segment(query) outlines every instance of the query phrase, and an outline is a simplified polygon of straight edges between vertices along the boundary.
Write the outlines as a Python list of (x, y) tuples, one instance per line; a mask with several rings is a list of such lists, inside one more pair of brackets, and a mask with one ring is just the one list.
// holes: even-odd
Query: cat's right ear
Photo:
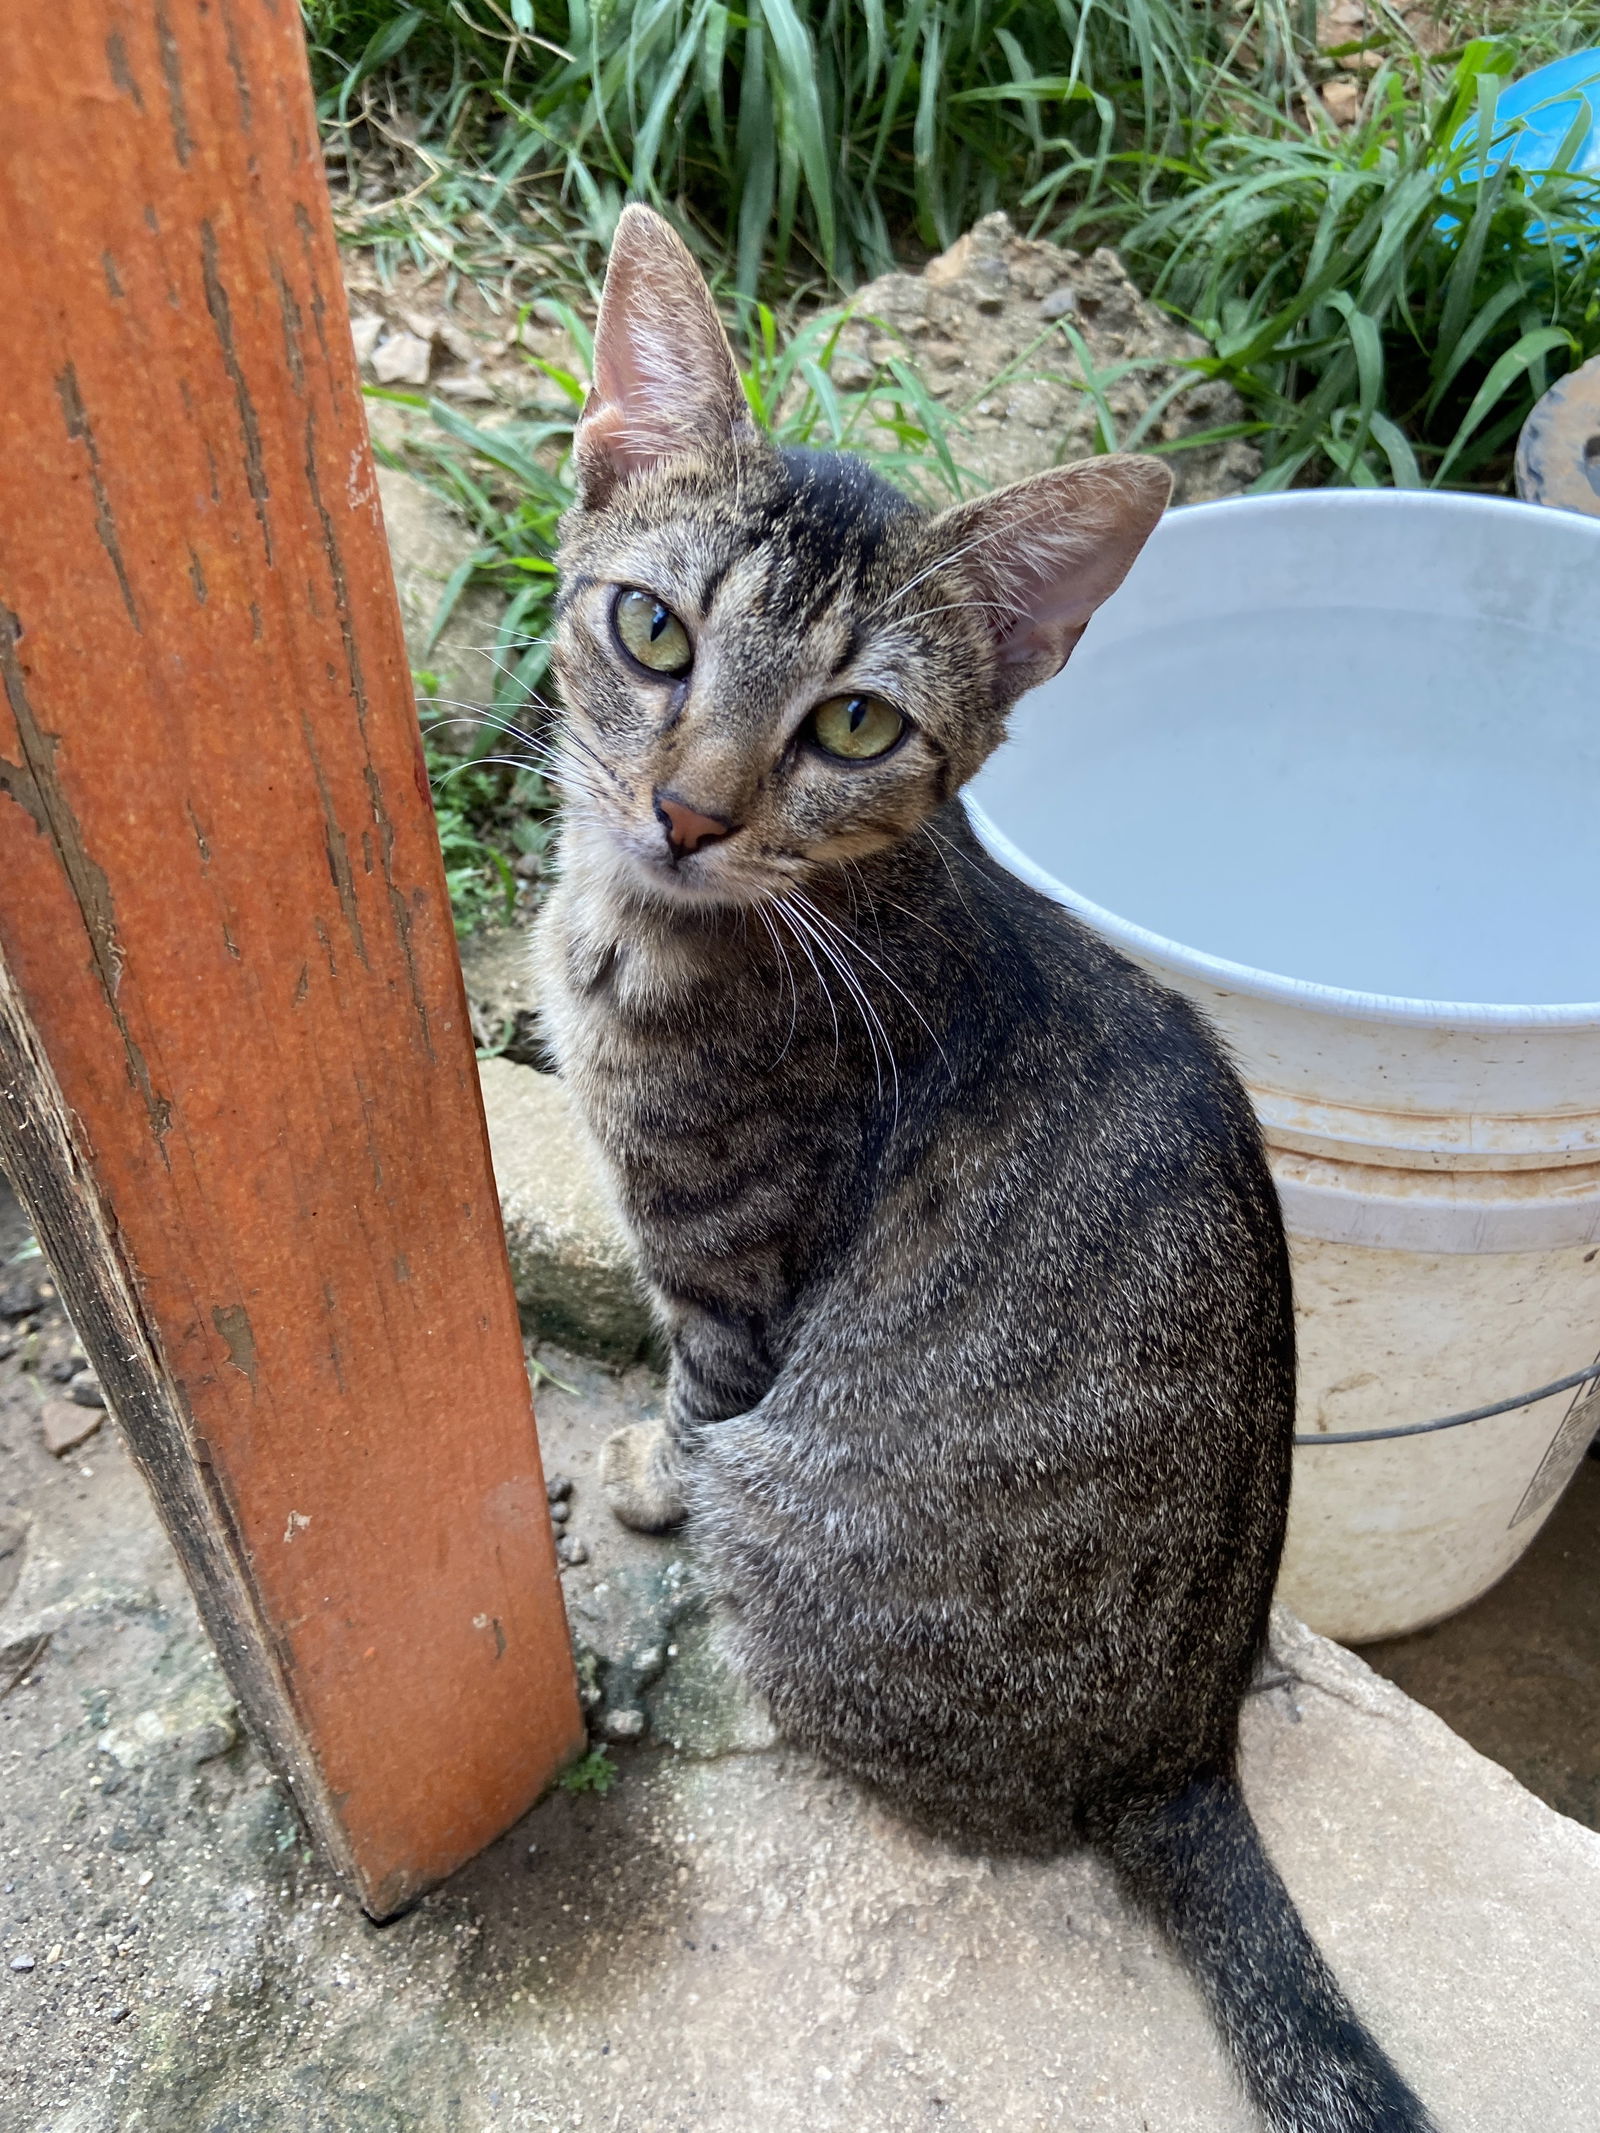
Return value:
[(665, 460), (757, 434), (731, 350), (705, 282), (689, 251), (666, 220), (649, 209), (632, 203), (621, 212), (611, 249), (594, 340), (593, 384), (574, 434), (574, 460), (581, 504), (590, 510), (602, 506), (620, 484)]

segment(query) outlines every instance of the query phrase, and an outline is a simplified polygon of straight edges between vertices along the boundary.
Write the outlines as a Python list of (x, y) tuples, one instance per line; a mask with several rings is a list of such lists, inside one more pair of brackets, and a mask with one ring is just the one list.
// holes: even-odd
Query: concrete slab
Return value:
[[(83, 1458), (57, 1462), (39, 1442), (24, 1343), (0, 1369), (0, 1519), (21, 1541), (0, 1555), (0, 1643), (15, 1679), (0, 1716), (0, 2127), (58, 2133), (527, 2133), (540, 2128), (986, 2133), (1245, 2132), (1249, 2125), (1189, 1985), (1088, 1858), (1025, 1866), (963, 1858), (906, 1832), (840, 1781), (785, 1751), (716, 1669), (679, 1551), (610, 1526), (592, 1476), (599, 1441), (659, 1396), (655, 1380), (541, 1349), (538, 1397), (549, 1469), (572, 1483), (566, 1526), (587, 1558), (564, 1571), (574, 1622), (593, 1654), (596, 1724), (642, 1709), (652, 1730), (644, 1746), (616, 1749), (612, 1789), (559, 1793), (402, 1922), (374, 1930), (329, 1885), (236, 1721), (163, 1538), (111, 1424)], [(1285, 1624), (1277, 1653), (1288, 1681), (1253, 1698), (1246, 1723), (1249, 1791), (1279, 1862), (1348, 1987), (1452, 2133), (1588, 2133), (1600, 2079), (1600, 1838), (1550, 1811), (1351, 1656)]]

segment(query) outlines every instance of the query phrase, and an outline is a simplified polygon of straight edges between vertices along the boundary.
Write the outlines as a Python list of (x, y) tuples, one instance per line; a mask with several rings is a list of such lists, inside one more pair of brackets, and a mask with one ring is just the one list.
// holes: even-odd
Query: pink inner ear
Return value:
[(582, 419), (583, 446), (606, 459), (616, 477), (624, 478), (645, 468), (661, 456), (659, 451), (640, 447), (622, 406), (603, 401), (592, 414), (586, 412)]
[(632, 206), (624, 212), (613, 247), (595, 338), (594, 390), (580, 423), (577, 441), (580, 468), (587, 466), (601, 484), (641, 472), (667, 458), (721, 443), (749, 427), (748, 409), (726, 338), (698, 267), (670, 227), (651, 212)]
[(1055, 624), (1031, 612), (1020, 619), (998, 639), (999, 655), (1002, 665), (1031, 664), (1048, 655), (1054, 656), (1059, 664), (1064, 663), (1084, 633), (1090, 616), (1075, 624)]
[(1000, 656), (1005, 663), (1030, 662), (1049, 650), (1064, 660), (1080, 638), (1098, 606), (1120, 582), (1126, 565), (1107, 567), (1108, 559), (1085, 540), (1081, 556), (1059, 555), (1053, 570), (1045, 567), (1050, 545), (1049, 536), (1041, 535), (1046, 555), (1029, 557), (1019, 554), (1007, 559), (1013, 567), (1005, 585), (1006, 593), (1022, 611), (999, 638)]
[(1160, 515), (1171, 487), (1166, 471), (1150, 460), (1115, 456), (1035, 476), (952, 514), (957, 554), (968, 544), (992, 588), (996, 647), (1002, 664), (1060, 667), (1081, 637), (1096, 609), (1118, 588)]

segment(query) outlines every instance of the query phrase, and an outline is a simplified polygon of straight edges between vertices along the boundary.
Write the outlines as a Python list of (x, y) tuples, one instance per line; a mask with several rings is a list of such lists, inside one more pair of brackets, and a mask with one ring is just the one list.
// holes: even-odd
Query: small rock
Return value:
[(574, 1650), (581, 1708), (586, 1714), (604, 1701), (604, 1693), (600, 1681), (600, 1662), (598, 1656), (591, 1647), (579, 1640), (574, 1643)]
[(32, 1972), (36, 1966), (34, 1957), (27, 1955), (19, 1955), (12, 1958), (9, 1967), (13, 1973), (25, 1973)]
[(87, 1408), (65, 1399), (51, 1399), (44, 1402), (40, 1414), (40, 1430), (45, 1447), (53, 1456), (60, 1458), (93, 1436), (100, 1428), (104, 1419), (103, 1409)]
[(0, 1268), (0, 1319), (23, 1319), (55, 1300), (56, 1291), (40, 1259), (7, 1268)]
[(439, 381), (438, 390), (447, 397), (471, 404), (486, 405), (496, 403), (498, 396), (494, 387), (475, 365), (467, 371), (446, 376)]
[(1013, 421), (1019, 420), (1037, 429), (1049, 429), (1058, 422), (1058, 392), (1044, 381), (1023, 381), (1012, 390), (1006, 404), (1006, 415)]
[(436, 326), (434, 336), (457, 362), (469, 366), (476, 365), (482, 352), (478, 342), (462, 328), (449, 321), (443, 321)]
[(363, 366), (370, 363), (386, 322), (380, 314), (369, 314), (351, 318), (351, 335), (358, 362)]
[(373, 372), (380, 383), (424, 386), (428, 383), (432, 360), (432, 345), (411, 332), (388, 335), (376, 348), (370, 361)]
[(1326, 83), (1321, 90), (1321, 101), (1329, 117), (1340, 127), (1352, 126), (1358, 117), (1362, 98), (1361, 87), (1354, 81), (1336, 80)]
[(130, 2008), (124, 2005), (119, 2005), (108, 2010), (108, 2020), (115, 2025), (125, 2020), (131, 2012)]
[(598, 1729), (605, 1739), (616, 1742), (634, 1741), (642, 1737), (646, 1724), (644, 1712), (636, 1708), (629, 1707), (606, 1711), (601, 1717)]
[(1040, 316), (1047, 321), (1054, 321), (1072, 314), (1077, 308), (1077, 296), (1070, 287), (1063, 287), (1052, 292), (1043, 299), (1039, 307)]
[(571, 1479), (564, 1475), (556, 1474), (547, 1477), (547, 1496), (552, 1505), (569, 1499), (573, 1492), (573, 1484)]
[(230, 1716), (221, 1716), (206, 1721), (185, 1744), (188, 1760), (195, 1766), (217, 1759), (228, 1753), (237, 1745), (239, 1737), (238, 1727)]
[(104, 1409), (107, 1404), (105, 1396), (98, 1379), (92, 1369), (84, 1369), (68, 1381), (65, 1389), (68, 1400), (87, 1408)]
[(560, 307), (552, 301), (545, 299), (539, 299), (534, 302), (531, 308), (531, 316), (544, 324), (561, 327), (564, 323)]
[(571, 1566), (581, 1565), (589, 1560), (589, 1551), (585, 1543), (574, 1535), (564, 1535), (557, 1544), (557, 1553), (562, 1563)]
[(480, 1078), (512, 1267), (525, 1322), (539, 1334), (621, 1361), (630, 1361), (653, 1337), (653, 1321), (640, 1291), (631, 1252), (574, 1111), (571, 1097), (554, 1076), (498, 1057), (481, 1063)]
[(558, 1525), (563, 1525), (569, 1518), (571, 1511), (570, 1500), (559, 1500), (550, 1504), (549, 1510), (552, 1522)]
[(861, 391), (870, 386), (876, 374), (875, 367), (862, 357), (841, 353), (836, 355), (831, 367), (831, 376), (836, 386), (845, 391)]

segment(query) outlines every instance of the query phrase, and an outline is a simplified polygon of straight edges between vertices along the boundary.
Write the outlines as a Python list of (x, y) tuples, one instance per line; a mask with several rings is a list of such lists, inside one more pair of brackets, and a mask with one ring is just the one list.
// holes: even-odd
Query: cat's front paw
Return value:
[(598, 1475), (610, 1510), (620, 1523), (638, 1532), (657, 1534), (667, 1532), (682, 1522), (688, 1509), (672, 1446), (662, 1422), (626, 1426), (612, 1433), (601, 1450)]

